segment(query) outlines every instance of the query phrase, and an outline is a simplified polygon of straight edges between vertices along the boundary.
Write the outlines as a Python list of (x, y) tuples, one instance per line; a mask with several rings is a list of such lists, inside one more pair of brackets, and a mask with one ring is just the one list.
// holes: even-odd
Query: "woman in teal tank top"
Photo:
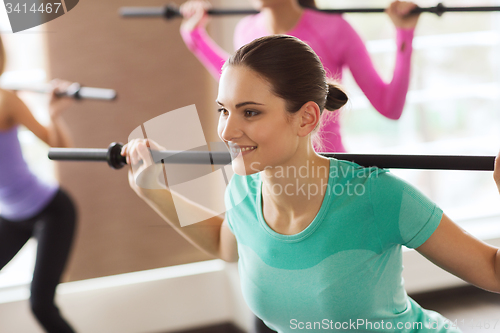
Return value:
[[(314, 134), (318, 128), (322, 112), (339, 110), (347, 101), (347, 96), (341, 89), (326, 81), (324, 69), (319, 59), (309, 46), (292, 36), (275, 35), (258, 39), (242, 47), (224, 65), (218, 91), (219, 135), (232, 154), (234, 174), (225, 192), (225, 219), (214, 213), (211, 218), (183, 227), (175, 211), (179, 204), (190, 208), (194, 216), (207, 216), (207, 210), (163, 186), (156, 186), (162, 166), (152, 163), (148, 149), (163, 149), (157, 143), (146, 139), (136, 139), (124, 146), (122, 153), (133, 166), (128, 176), (131, 187), (175, 229), (199, 248), (215, 257), (230, 261), (238, 261), (242, 291), (248, 305), (269, 327), (279, 332), (313, 331), (400, 332), (461, 332), (459, 328), (438, 313), (423, 309), (406, 294), (402, 277), (402, 245), (413, 248), (436, 264), (468, 282), (486, 290), (500, 293), (500, 251), (466, 233), (446, 216), (439, 207), (412, 186), (383, 169), (362, 167), (354, 163), (321, 157), (313, 149)], [(494, 177), (500, 192), (500, 153), (496, 161)]]

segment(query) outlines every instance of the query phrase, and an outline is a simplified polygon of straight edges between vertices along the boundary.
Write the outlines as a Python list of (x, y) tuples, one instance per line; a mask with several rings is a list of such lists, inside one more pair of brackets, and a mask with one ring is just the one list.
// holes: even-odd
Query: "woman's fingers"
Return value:
[(146, 143), (150, 149), (155, 150), (161, 151), (162, 150), (167, 150), (162, 146), (160, 145), (156, 142), (152, 140), (148, 139)]
[(71, 82), (55, 78), (56, 79), (54, 79), (50, 81), (50, 84), (54, 90), (58, 90), (63, 91), (63, 89), (69, 87), (67, 86), (71, 85)]
[(122, 146), (120, 153), (121, 156), (127, 157), (128, 144), (126, 144)]
[(137, 141), (140, 139), (134, 139), (129, 142), (122, 147), (121, 154), (122, 156), (126, 156), (127, 164), (131, 166), (137, 163), (137, 159), (136, 156), (137, 154), (136, 149)]
[(153, 164), (154, 164), (149, 147), (148, 146), (147, 140), (142, 141), (138, 142), (137, 147), (137, 156), (138, 160), (143, 162), (144, 166), (147, 167)]
[(123, 146), (121, 151), (121, 155), (126, 156), (129, 167), (129, 182), (132, 188), (138, 193), (142, 191), (141, 189), (162, 189), (166, 187), (160, 180), (162, 172), (162, 166), (156, 164), (152, 157), (151, 150), (164, 149), (154, 141), (147, 139), (133, 139)]
[(56, 118), (65, 110), (71, 106), (74, 102), (74, 100), (70, 98), (61, 98), (57, 93), (62, 93), (66, 91), (71, 86), (72, 82), (62, 80), (58, 79), (53, 79), (50, 83), (52, 87), (51, 96), (49, 104), (49, 113), (52, 118)]
[(418, 6), (415, 3), (407, 1), (401, 1), (397, 0), (392, 2), (386, 10), (386, 12), (396, 27), (406, 29), (412, 29), (416, 27), (420, 14), (411, 14), (412, 10)]
[(180, 7), (180, 11), (183, 17), (183, 21), (181, 25), (181, 30), (192, 31), (199, 26), (204, 26), (208, 23), (208, 18), (207, 11), (211, 8), (211, 4), (207, 1), (197, 0), (192, 0), (185, 3)]
[(402, 1), (398, 1), (396, 8), (396, 14), (403, 17), (408, 15), (415, 7), (416, 9), (416, 4), (409, 2)]
[(165, 150), (165, 148), (161, 146), (153, 140), (147, 139), (133, 139), (122, 147), (121, 154), (122, 156), (126, 156), (127, 164), (134, 166), (143, 166), (147, 167), (155, 163), (152, 157), (151, 150), (159, 150), (157, 151)]
[(132, 166), (135, 166), (139, 164), (140, 163), (142, 159), (139, 153), (139, 147), (141, 144), (141, 140), (136, 140), (133, 144), (131, 148), (131, 158)]

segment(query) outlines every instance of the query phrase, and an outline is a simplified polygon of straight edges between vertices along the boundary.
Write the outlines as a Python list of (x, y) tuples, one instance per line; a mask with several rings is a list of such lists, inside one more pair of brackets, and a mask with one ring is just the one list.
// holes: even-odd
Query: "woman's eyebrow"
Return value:
[(249, 101), (245, 102), (243, 102), (236, 105), (236, 108), (238, 108), (248, 105), (265, 105), (260, 103)]
[[(236, 108), (239, 108), (243, 106), (250, 105), (265, 105), (263, 104), (251, 101), (245, 101), (247, 102), (243, 102), (236, 105)], [(220, 101), (216, 100), (216, 103), (220, 105), (220, 106), (224, 106)]]

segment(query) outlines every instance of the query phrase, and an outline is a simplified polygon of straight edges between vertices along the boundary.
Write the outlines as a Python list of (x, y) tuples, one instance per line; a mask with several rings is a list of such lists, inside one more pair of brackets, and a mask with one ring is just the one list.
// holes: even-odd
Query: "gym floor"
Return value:
[[(461, 329), (463, 333), (475, 333), (482, 332), (487, 333), (500, 332), (500, 294), (495, 294), (470, 286), (420, 294), (409, 295), (424, 308), (437, 311), (456, 324)], [(231, 324), (222, 325), (194, 330), (184, 331), (181, 333), (243, 333)]]

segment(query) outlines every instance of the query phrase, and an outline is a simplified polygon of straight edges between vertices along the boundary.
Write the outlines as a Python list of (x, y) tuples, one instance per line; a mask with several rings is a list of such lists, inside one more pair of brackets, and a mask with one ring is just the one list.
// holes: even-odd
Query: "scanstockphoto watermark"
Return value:
[[(2, 32), (9, 32), (9, 30), (15, 33), (29, 29), (38, 26), (55, 19), (67, 13), (71, 10), (78, 4), (79, 0), (1, 0), (4, 6), (0, 6), (0, 20), (2, 23)], [(7, 27), (5, 22), (9, 23), (10, 27)]]
[[(327, 181), (321, 180), (319, 185), (315, 183), (309, 184), (300, 183), (299, 179), (295, 179), (285, 184), (276, 183), (269, 186), (268, 189), (272, 195), (300, 196), (307, 197), (308, 200), (317, 195), (325, 193), (324, 194), (339, 196), (347, 195), (348, 196), (363, 196), (366, 192), (366, 186), (362, 183), (354, 183), (349, 180), (343, 183), (329, 184)], [(256, 188), (262, 183), (255, 180), (250, 184)]]
[[(328, 194), (338, 196), (363, 196), (366, 192), (365, 180), (370, 177), (377, 177), (378, 174), (373, 172), (367, 168), (350, 168), (335, 166), (328, 167), (324, 166), (316, 166), (307, 161), (306, 165), (298, 167), (294, 166), (277, 166), (273, 167), (267, 166), (262, 168), (260, 162), (253, 162), (250, 166), (251, 170), (255, 172), (264, 171), (272, 171), (266, 173), (266, 177), (278, 180), (281, 179), (286, 181), (280, 182), (279, 181), (266, 188), (274, 195), (299, 196), (303, 196), (309, 199), (319, 194)], [(321, 178), (319, 184), (310, 182), (304, 180), (313, 178)], [(345, 181), (332, 183), (328, 182), (330, 178), (337, 179), (342, 179)], [(251, 185), (256, 187), (260, 186), (260, 181), (253, 181)]]
[(379, 320), (381, 321), (374, 321), (366, 319), (359, 319), (344, 321), (336, 321), (328, 319), (324, 319), (320, 321), (300, 321), (296, 319), (290, 319), (290, 329), (295, 330), (332, 330), (355, 331), (372, 332), (393, 330), (394, 331), (408, 330), (415, 331), (421, 331), (424, 327), (428, 330), (440, 330), (444, 328), (448, 329), (452, 327), (449, 322), (429, 321), (423, 322), (398, 322)]
[(252, 162), (250, 165), (250, 170), (254, 173), (267, 170), (272, 171), (272, 177), (277, 179), (284, 178), (300, 178), (304, 179), (309, 178), (322, 177), (327, 175), (331, 178), (353, 178), (364, 179), (375, 176), (370, 168), (360, 168), (336, 166), (318, 166), (308, 160), (305, 165), (299, 167), (293, 166), (262, 166), (262, 163), (258, 162)]

